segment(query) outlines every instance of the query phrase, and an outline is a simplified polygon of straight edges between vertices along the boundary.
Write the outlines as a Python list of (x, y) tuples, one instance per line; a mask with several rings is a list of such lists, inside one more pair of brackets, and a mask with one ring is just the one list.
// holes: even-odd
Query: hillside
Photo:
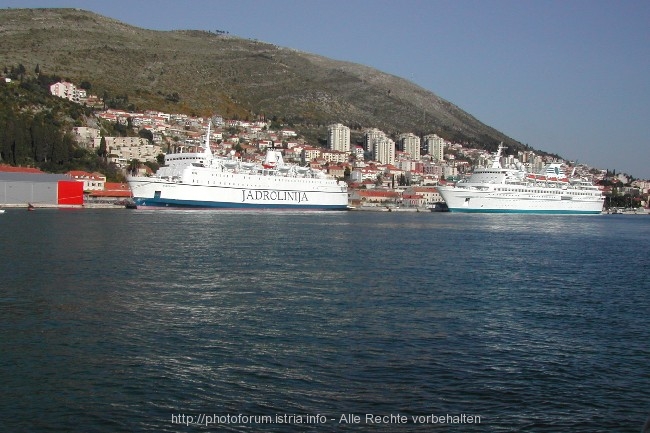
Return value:
[(75, 9), (0, 9), (0, 66), (5, 68), (21, 64), (31, 72), (38, 65), (40, 70), (76, 83), (87, 82), (92, 85), (90, 92), (103, 97), (123, 99), (136, 110), (152, 109), (193, 114), (217, 113), (227, 118), (251, 118), (258, 115), (279, 119), (307, 135), (324, 137), (325, 124), (340, 122), (358, 130), (375, 126), (390, 134), (412, 132), (419, 134), (436, 133), (446, 138), (493, 150), (501, 140), (513, 151), (524, 146), (496, 130), (482, 123), (453, 104), (406, 80), (359, 64), (337, 61), (311, 54), (227, 35), (200, 31), (155, 31), (138, 28), (86, 11)]

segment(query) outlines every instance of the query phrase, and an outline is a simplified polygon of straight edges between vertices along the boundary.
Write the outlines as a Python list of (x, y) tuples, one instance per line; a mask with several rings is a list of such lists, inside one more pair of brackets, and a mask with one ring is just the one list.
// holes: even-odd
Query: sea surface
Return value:
[(437, 213), (181, 211), (167, 210), (39, 210), (9, 209), (0, 218), (0, 432), (56, 432), (293, 431), (552, 432), (640, 432), (650, 413), (650, 216), (622, 215), (574, 216), (501, 215)]

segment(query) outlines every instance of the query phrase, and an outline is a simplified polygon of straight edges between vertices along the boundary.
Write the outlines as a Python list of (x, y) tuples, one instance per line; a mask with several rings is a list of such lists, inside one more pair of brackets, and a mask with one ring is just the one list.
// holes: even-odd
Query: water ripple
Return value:
[[(586, 432), (639, 431), (650, 410), (648, 363), (650, 318), (643, 311), (650, 282), (644, 268), (650, 249), (650, 223), (642, 217), (563, 217), (432, 214), (145, 211), (36, 212), (28, 217), (9, 211), (3, 215), (0, 294), (0, 366), (4, 379), (3, 409), (12, 415), (6, 431), (177, 431), (185, 428), (171, 422), (174, 414), (258, 415), (297, 414), (326, 414), (327, 425), (271, 425), (221, 424), (212, 428), (222, 431), (483, 431)], [(339, 416), (349, 413), (424, 415), (472, 414), (481, 416), (482, 425), (338, 425)]]

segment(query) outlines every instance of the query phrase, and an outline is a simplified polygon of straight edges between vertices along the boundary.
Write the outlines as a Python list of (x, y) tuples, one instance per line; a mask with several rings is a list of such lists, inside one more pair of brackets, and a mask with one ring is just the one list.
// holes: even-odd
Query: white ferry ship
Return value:
[(501, 153), (504, 148), (501, 144), (494, 156), (491, 168), (477, 168), (468, 179), (459, 181), (455, 186), (439, 186), (438, 190), (451, 212), (514, 213), (581, 214), (598, 214), (602, 212), (604, 201), (602, 193), (592, 182), (582, 178), (569, 178), (565, 173), (561, 164), (555, 163), (548, 164), (537, 174), (528, 173), (522, 168), (503, 168), (500, 163)]
[(284, 163), (281, 153), (273, 148), (268, 149), (264, 163), (244, 162), (234, 156), (234, 151), (227, 157), (213, 155), (209, 145), (210, 123), (202, 152), (166, 154), (165, 165), (159, 168), (154, 176), (128, 176), (127, 181), (131, 189), (136, 206), (203, 208), (257, 208), (280, 209), (347, 210), (348, 205), (347, 184), (315, 169)]

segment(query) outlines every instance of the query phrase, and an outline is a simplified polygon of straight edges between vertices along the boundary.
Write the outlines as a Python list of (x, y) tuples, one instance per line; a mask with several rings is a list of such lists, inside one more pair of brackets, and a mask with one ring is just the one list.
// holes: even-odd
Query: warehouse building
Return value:
[(35, 207), (83, 207), (83, 183), (72, 179), (68, 175), (43, 173), (35, 169), (29, 169), (6, 166), (0, 166), (0, 207), (18, 207), (31, 205)]

